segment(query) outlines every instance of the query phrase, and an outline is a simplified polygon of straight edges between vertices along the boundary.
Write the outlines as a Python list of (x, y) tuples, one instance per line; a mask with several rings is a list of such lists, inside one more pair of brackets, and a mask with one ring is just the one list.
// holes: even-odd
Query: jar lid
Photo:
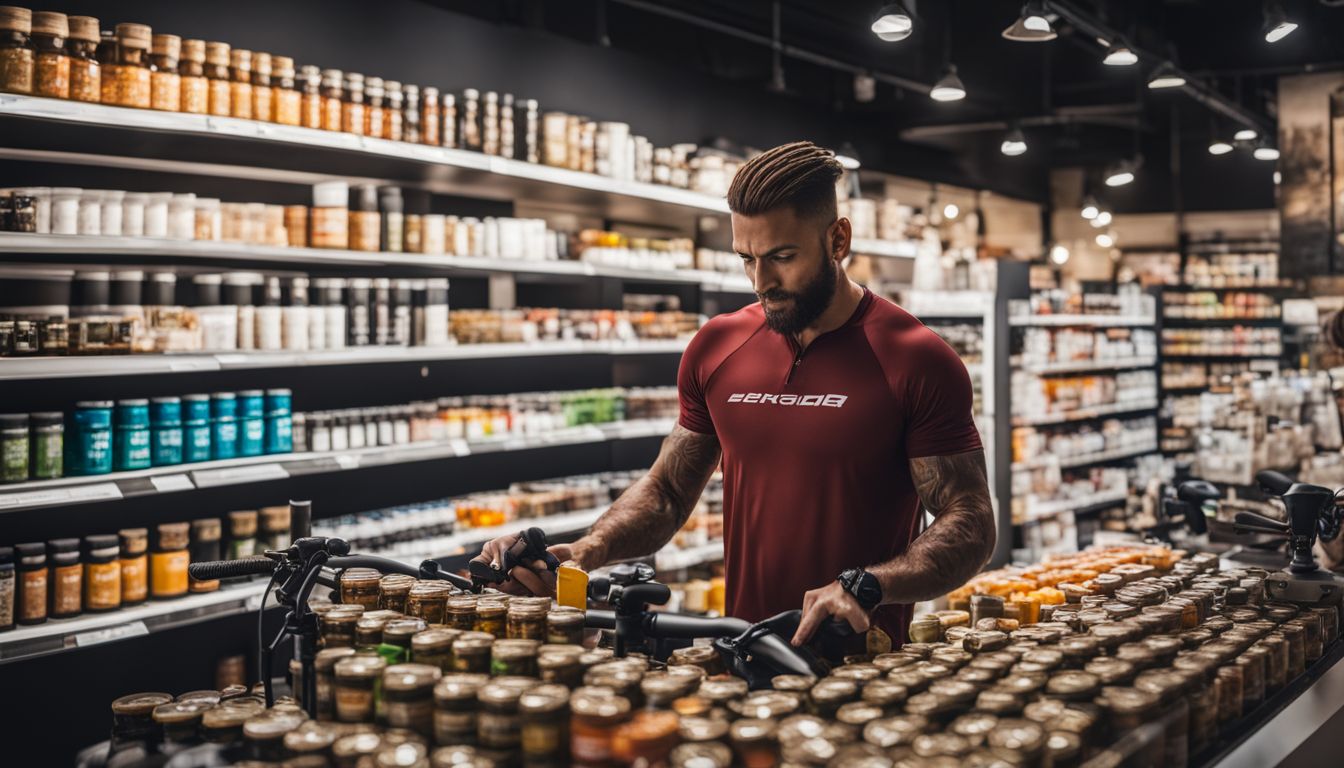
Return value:
[(230, 52), (230, 66), (237, 69), (250, 70), (252, 63), (252, 54), (251, 50), (233, 48)]
[[(338, 738), (332, 746), (332, 753), (337, 759), (355, 758), (361, 755), (370, 755), (379, 749), (383, 744), (383, 737), (376, 733), (369, 732), (351, 734)], [(344, 761), (354, 765), (354, 759)]]
[(30, 542), (14, 545), (21, 562), (28, 561), (26, 564), (38, 564), (45, 561), (46, 551), (46, 545), (42, 542)]
[(68, 16), (68, 23), (71, 39), (89, 42), (99, 42), (100, 36), (100, 24), (97, 18), (86, 16)]
[(272, 57), (272, 64), (276, 75), (283, 78), (292, 78), (295, 74), (295, 65), (292, 57), (276, 55)]
[(313, 185), (313, 206), (319, 208), (347, 208), (349, 199), (349, 184), (342, 181), (328, 181)]
[(342, 585), (349, 584), (360, 584), (377, 583), (381, 580), (381, 575), (377, 570), (370, 568), (357, 567), (347, 569), (341, 573), (340, 582)]
[(79, 552), (80, 540), (77, 538), (61, 538), (47, 541), (47, 549), (50, 554)]
[(288, 751), (298, 754), (320, 753), (327, 751), (336, 740), (337, 730), (325, 724), (310, 721), (305, 723), (300, 727), (286, 734), (284, 738), (284, 746)]
[(148, 533), (146, 528), (129, 528), (118, 531), (119, 543), (124, 555), (138, 555), (146, 552)]
[(416, 663), (404, 663), (389, 666), (384, 670), (382, 683), (384, 690), (400, 691), (409, 691), (432, 688), (442, 675), (440, 668), (432, 665)]
[(197, 541), (218, 541), (221, 536), (221, 521), (217, 518), (206, 518), (192, 521), (191, 526), (192, 538)]
[(456, 639), (462, 634), (461, 630), (442, 627), (436, 627), (423, 630), (414, 634), (411, 639), (412, 655), (415, 656), (423, 652), (440, 651), (449, 650)]
[(249, 389), (247, 390), (239, 390), (236, 394), (237, 397), (242, 398), (259, 398), (263, 396), (264, 391), (260, 389)]
[(589, 717), (615, 722), (629, 715), (631, 706), (629, 699), (615, 695), (611, 688), (586, 686), (573, 690), (570, 699), (571, 710), (576, 716)]
[(173, 550), (187, 548), (189, 539), (190, 524), (185, 522), (179, 523), (167, 523), (158, 525), (156, 530), (157, 534), (157, 549), (164, 550)]
[(282, 711), (277, 708), (266, 711), (247, 720), (243, 725), (243, 734), (246, 739), (257, 741), (268, 741), (281, 739), (287, 734), (302, 725), (304, 719), (301, 714), (291, 713)]
[(230, 52), (231, 48), (228, 43), (214, 41), (210, 41), (205, 44), (206, 50), (206, 61), (212, 65), (219, 66), (228, 66), (230, 59)]
[(174, 701), (156, 706), (151, 713), (155, 722), (167, 725), (180, 725), (199, 722), (205, 712), (214, 706), (214, 702), (198, 701)]
[(181, 53), (182, 41), (179, 36), (170, 34), (154, 34), (152, 40), (152, 52), (156, 55), (164, 56), (170, 59), (178, 59)]
[(115, 26), (118, 42), (125, 47), (147, 50), (151, 47), (152, 37), (152, 30), (148, 25), (133, 23), (122, 23)]
[(541, 644), (538, 640), (522, 639), (498, 639), (493, 642), (492, 649), (493, 657), (499, 659), (516, 659), (537, 656), (537, 649)]
[(569, 697), (569, 691), (564, 685), (547, 684), (536, 687), (523, 694), (519, 699), (518, 705), (520, 712), (535, 713), (549, 713), (558, 711), (566, 707)]
[(428, 628), (428, 624), (422, 619), (410, 618), (389, 620), (383, 627), (383, 642), (400, 641), (393, 644), (409, 645), (411, 637), (417, 633)]
[(113, 700), (111, 707), (114, 714), (122, 716), (137, 716), (142, 717), (151, 715), (155, 708), (173, 701), (173, 697), (167, 693), (157, 692), (134, 693)]
[(31, 34), (33, 15), (30, 9), (11, 6), (0, 6), (0, 30), (16, 31), (25, 34)]
[(327, 648), (323, 649), (316, 654), (314, 662), (315, 671), (322, 672), (328, 672), (332, 670), (337, 662), (344, 658), (355, 655), (355, 649), (348, 647), (341, 647), (337, 648)]
[(117, 407), (122, 408), (147, 408), (149, 404), (149, 400), (146, 398), (130, 398), (117, 401)]
[(0, 414), (0, 428), (7, 429), (28, 428), (29, 418), (28, 414)]
[(381, 656), (370, 654), (357, 654), (339, 660), (334, 667), (335, 674), (339, 677), (352, 677), (371, 678), (379, 676), (388, 665), (386, 660)]
[(203, 64), (206, 60), (206, 53), (207, 45), (205, 41), (200, 39), (187, 39), (182, 41), (181, 48), (181, 55), (184, 60)]
[(113, 406), (113, 402), (109, 400), (87, 400), (77, 402), (75, 406), (79, 409), (111, 409)]
[(40, 11), (33, 14), (32, 19), (32, 33), (48, 35), (54, 37), (69, 38), (69, 23), (66, 14), (46, 11)]
[(92, 554), (99, 554), (109, 552), (115, 556), (118, 548), (119, 540), (117, 534), (97, 534), (84, 537), (85, 548)]
[(265, 75), (270, 75), (272, 71), (272, 58), (271, 54), (264, 52), (255, 52), (252, 56), (252, 68), (255, 73)]

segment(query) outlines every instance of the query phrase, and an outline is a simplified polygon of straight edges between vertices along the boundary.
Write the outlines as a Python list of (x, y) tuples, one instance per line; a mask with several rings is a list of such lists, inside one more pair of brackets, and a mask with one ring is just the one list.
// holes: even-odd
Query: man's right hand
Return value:
[[(543, 561), (537, 560), (528, 563), (519, 563), (509, 573), (509, 578), (497, 586), (500, 590), (510, 594), (554, 597), (556, 589), (556, 574), (547, 568)], [(505, 553), (519, 544), (519, 535), (515, 533), (498, 537), (488, 542), (483, 546), (482, 551), (473, 561), (487, 563), (498, 569), (502, 569), (505, 559)], [(557, 544), (547, 547), (548, 551), (562, 563), (571, 560), (573, 555), (571, 545), (567, 544)]]

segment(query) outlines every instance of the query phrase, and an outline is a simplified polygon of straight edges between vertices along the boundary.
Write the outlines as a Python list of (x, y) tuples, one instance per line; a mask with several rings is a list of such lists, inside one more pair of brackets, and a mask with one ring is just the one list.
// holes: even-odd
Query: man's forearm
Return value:
[(629, 487), (594, 524), (588, 534), (574, 543), (572, 550), (574, 560), (587, 571), (615, 561), (651, 555), (668, 542), (687, 520), (718, 461), (719, 449), (717, 441), (711, 436), (700, 435), (679, 427), (666, 439), (658, 460), (648, 474)]
[(866, 568), (882, 583), (884, 603), (911, 603), (940, 596), (962, 585), (979, 571), (992, 555), (995, 541), (995, 523), (985, 478), (983, 452), (911, 460), (912, 477), (924, 506), (936, 515), (934, 523), (911, 543), (905, 552), (891, 560)]

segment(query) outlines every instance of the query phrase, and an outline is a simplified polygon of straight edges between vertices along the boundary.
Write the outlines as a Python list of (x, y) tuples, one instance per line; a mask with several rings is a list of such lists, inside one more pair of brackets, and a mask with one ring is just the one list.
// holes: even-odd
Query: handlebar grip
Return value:
[(1258, 528), (1287, 535), (1289, 531), (1289, 525), (1257, 513), (1246, 511), (1238, 511), (1235, 516), (1234, 524), (1251, 528)]
[(189, 564), (188, 571), (191, 578), (202, 581), (233, 578), (254, 575), (269, 575), (274, 572), (277, 564), (274, 560), (266, 557), (251, 557), (228, 561), (207, 561)]
[(1293, 484), (1293, 480), (1280, 472), (1272, 470), (1262, 470), (1256, 473), (1256, 481), (1261, 490), (1268, 494), (1281, 496), (1289, 490)]

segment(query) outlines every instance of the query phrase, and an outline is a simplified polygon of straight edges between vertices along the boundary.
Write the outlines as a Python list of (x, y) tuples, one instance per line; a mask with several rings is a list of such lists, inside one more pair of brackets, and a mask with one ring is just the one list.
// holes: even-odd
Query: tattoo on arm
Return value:
[(719, 461), (720, 447), (717, 437), (693, 432), (678, 425), (664, 441), (659, 456), (648, 474), (629, 487), (596, 522), (588, 534), (573, 545), (574, 558), (587, 570), (612, 562), (652, 554), (668, 542), (686, 521)]
[(996, 534), (983, 451), (909, 460), (910, 473), (923, 506), (936, 517), (932, 525), (912, 542), (905, 552), (891, 560), (868, 568), (882, 583), (885, 603), (910, 603), (934, 598), (960, 586), (980, 570), (993, 554)]

